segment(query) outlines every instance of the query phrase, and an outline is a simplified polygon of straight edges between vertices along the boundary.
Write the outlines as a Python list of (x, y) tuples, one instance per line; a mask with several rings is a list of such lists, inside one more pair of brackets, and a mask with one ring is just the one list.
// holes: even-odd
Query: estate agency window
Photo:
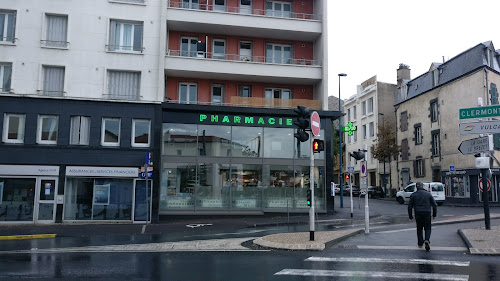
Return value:
[(446, 193), (446, 197), (466, 198), (470, 198), (470, 180), (469, 176), (463, 175), (451, 175), (453, 176), (449, 176), (445, 177), (445, 182), (446, 190), (445, 188)]
[(36, 178), (0, 178), (0, 221), (33, 221), (33, 214), (36, 182)]

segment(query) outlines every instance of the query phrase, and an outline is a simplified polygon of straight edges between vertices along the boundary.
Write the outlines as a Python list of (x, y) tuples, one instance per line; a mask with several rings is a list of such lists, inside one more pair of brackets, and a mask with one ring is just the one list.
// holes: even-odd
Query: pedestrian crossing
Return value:
[[(343, 278), (346, 280), (353, 280), (350, 278), (361, 278), (361, 280), (390, 280), (399, 279), (408, 280), (469, 281), (469, 275), (461, 274), (451, 274), (445, 272), (458, 272), (458, 268), (463, 268), (467, 269), (470, 265), (469, 261), (438, 260), (424, 259), (398, 259), (343, 257), (318, 257), (312, 256), (303, 261), (314, 263), (320, 263), (320, 265), (316, 264), (312, 264), (310, 269), (284, 269), (274, 274), (276, 275), (289, 276)], [(400, 272), (388, 270), (380, 270), (387, 266), (389, 268), (401, 268)], [(331, 269), (331, 268), (351, 269), (370, 268), (370, 270), (341, 270)], [(440, 267), (440, 273), (433, 272), (433, 266)], [(369, 265), (375, 263), (380, 264), (379, 269)], [(418, 265), (418, 267), (411, 267), (411, 265)], [(415, 269), (413, 273), (411, 269)]]

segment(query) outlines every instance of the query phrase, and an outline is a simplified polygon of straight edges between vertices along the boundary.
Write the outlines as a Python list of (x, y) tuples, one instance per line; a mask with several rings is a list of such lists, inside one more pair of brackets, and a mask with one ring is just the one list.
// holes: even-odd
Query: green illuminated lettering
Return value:
[(234, 116), (234, 123), (240, 123), (241, 121), (241, 117), (237, 116)]
[(265, 124), (264, 120), (261, 116), (258, 121), (258, 124)]
[(222, 122), (225, 123), (229, 123), (230, 121), (228, 116), (224, 116)]
[(279, 118), (279, 125), (282, 125), (282, 118)]
[(211, 122), (218, 122), (218, 115), (212, 115), (211, 118)]
[(253, 117), (245, 117), (245, 123), (248, 124), (253, 124), (254, 122)]
[(274, 125), (275, 123), (275, 118), (269, 118), (268, 121), (269, 124)]
[(286, 125), (291, 126), (293, 124), (292, 119), (286, 119)]
[(200, 122), (203, 122), (207, 117), (208, 116), (204, 114), (200, 114)]

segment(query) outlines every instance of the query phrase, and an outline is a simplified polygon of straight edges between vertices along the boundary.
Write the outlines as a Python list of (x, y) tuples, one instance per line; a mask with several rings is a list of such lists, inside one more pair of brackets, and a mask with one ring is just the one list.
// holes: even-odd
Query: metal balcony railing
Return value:
[(41, 45), (44, 47), (64, 48), (68, 48), (69, 46), (69, 42), (59, 41), (41, 40)]
[(172, 103), (188, 104), (201, 105), (215, 105), (222, 106), (243, 107), (266, 108), (277, 108), (284, 109), (295, 108), (299, 105), (303, 105), (313, 109), (321, 110), (321, 106), (322, 104), (320, 100), (296, 99), (278, 99), (270, 98), (250, 97), (230, 96), (230, 103), (214, 102), (188, 101), (175, 100), (167, 98), (165, 102)]
[(4, 42), (13, 43), (13, 44), (17, 42), (16, 41), (18, 40), (18, 38), (8, 37), (0, 37), (0, 42)]
[(167, 50), (167, 56), (178, 57), (194, 58), (215, 60), (232, 61), (249, 62), (269, 64), (294, 65), (317, 66), (321, 66), (321, 62), (317, 60), (299, 59), (278, 57), (258, 56), (250, 56), (235, 54), (225, 54), (221, 53), (201, 52), (187, 51), (175, 50)]
[(64, 97), (66, 93), (67, 92), (61, 91), (57, 91), (41, 90), (37, 90), (37, 93), (44, 96), (57, 97)]
[(238, 14), (256, 15), (261, 16), (280, 18), (289, 18), (293, 19), (314, 20), (319, 21), (321, 20), (320, 16), (313, 14), (301, 13), (297, 13), (289, 11), (282, 11), (267, 9), (265, 10), (252, 8), (252, 7), (231, 6), (225, 5), (212, 5), (206, 4), (206, 1), (202, 3), (187, 3), (180, 0), (168, 0), (169, 4), (168, 7), (173, 8), (177, 8), (186, 9), (207, 11), (214, 12), (224, 12)]
[(112, 52), (118, 52), (137, 53), (143, 53), (145, 49), (145, 47), (135, 46), (116, 45), (106, 45), (106, 50)]

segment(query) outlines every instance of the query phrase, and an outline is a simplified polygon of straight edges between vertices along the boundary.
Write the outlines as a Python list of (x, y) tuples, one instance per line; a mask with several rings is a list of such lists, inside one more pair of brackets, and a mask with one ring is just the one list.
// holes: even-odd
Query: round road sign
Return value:
[(311, 113), (311, 129), (314, 136), (319, 136), (320, 132), (320, 119), (319, 114), (315, 111)]
[[(482, 178), (479, 178), (479, 188), (482, 192), (483, 190), (483, 183)], [(491, 184), (490, 180), (487, 180), (487, 184), (488, 190), (489, 192), (491, 188)]]

